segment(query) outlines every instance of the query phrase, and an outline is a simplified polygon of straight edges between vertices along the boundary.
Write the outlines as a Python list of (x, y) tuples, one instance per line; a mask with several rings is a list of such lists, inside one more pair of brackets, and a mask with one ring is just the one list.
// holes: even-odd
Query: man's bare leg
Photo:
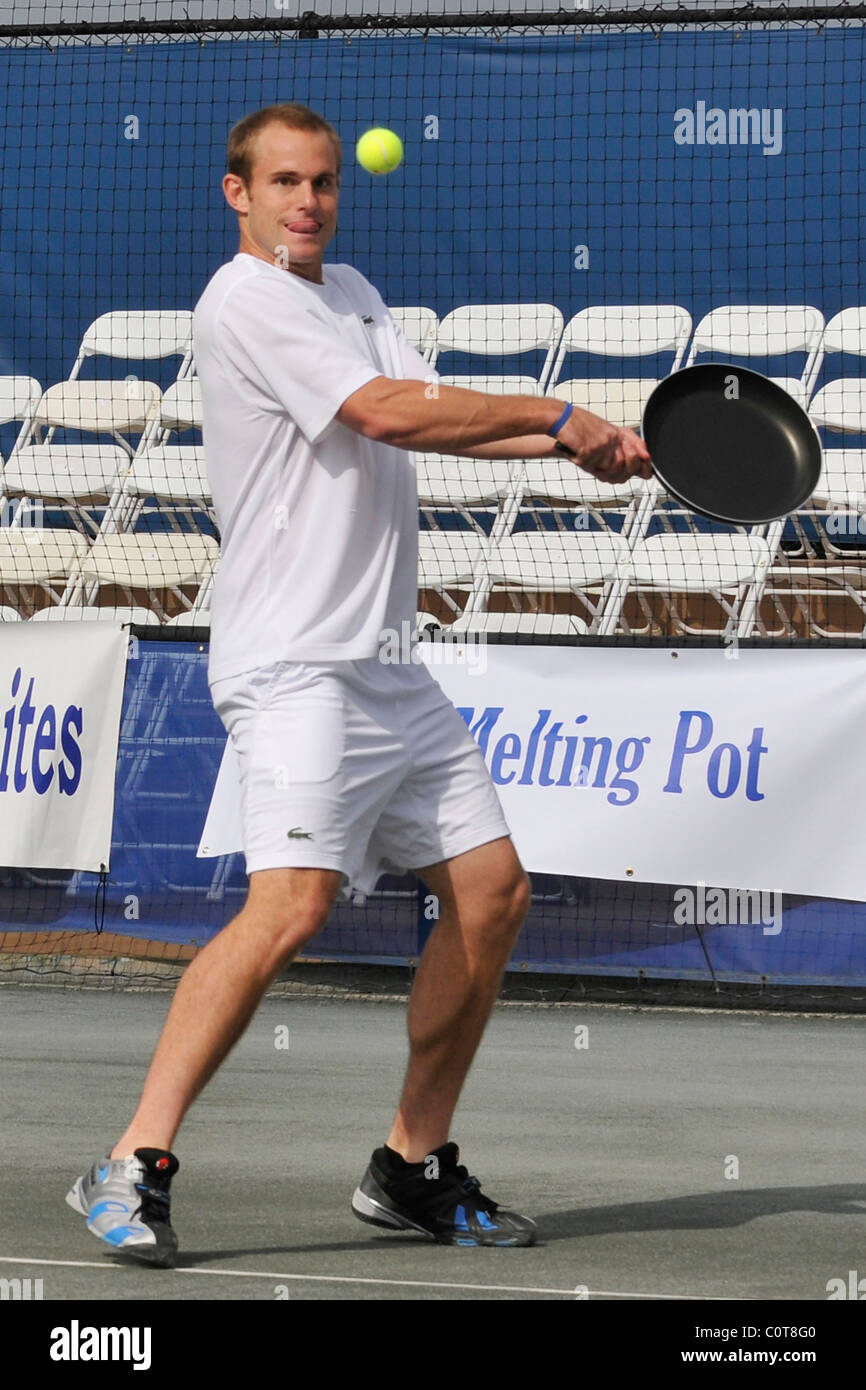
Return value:
[(312, 869), (276, 869), (251, 874), (245, 907), (191, 962), (178, 985), (149, 1070), (137, 1110), (129, 1126), (113, 1148), (111, 1157), (124, 1157), (142, 1146), (170, 1150), (186, 1111), (245, 1030), (271, 981), (326, 922), (342, 879), (337, 871)]
[(498, 992), (502, 975), (528, 910), (529, 886), (510, 839), (503, 838), (439, 865), (418, 872), (439, 900), (441, 914), (424, 950), (410, 1000), (408, 1019), (410, 1060), (398, 1111), (387, 1144), (409, 1163), (418, 1162), (447, 1141), (454, 1110)]

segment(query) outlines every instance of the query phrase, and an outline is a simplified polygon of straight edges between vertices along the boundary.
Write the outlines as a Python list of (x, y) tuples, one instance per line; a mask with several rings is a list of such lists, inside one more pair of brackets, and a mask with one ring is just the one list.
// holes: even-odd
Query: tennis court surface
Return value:
[(44, 1300), (575, 1300), (827, 1300), (829, 1282), (866, 1268), (866, 1174), (863, 1167), (862, 1020), (846, 1016), (766, 1015), (593, 1006), (498, 1006), (460, 1105), (453, 1137), (489, 1194), (537, 1219), (540, 1239), (532, 1249), (459, 1249), (364, 1226), (351, 1215), (350, 1199), (372, 1151), (387, 1136), (405, 1062), (405, 1009), (402, 1003), (268, 998), (241, 1042), (193, 1108), (175, 1145), (182, 1167), (173, 1185), (173, 1221), (182, 1244), (179, 1267), (172, 1271), (144, 1268), (109, 1257), (63, 1200), (69, 1184), (122, 1127), (139, 1089), (169, 1001), (168, 994), (4, 986), (1, 1081), (4, 1145), (0, 1278), (41, 1279)]

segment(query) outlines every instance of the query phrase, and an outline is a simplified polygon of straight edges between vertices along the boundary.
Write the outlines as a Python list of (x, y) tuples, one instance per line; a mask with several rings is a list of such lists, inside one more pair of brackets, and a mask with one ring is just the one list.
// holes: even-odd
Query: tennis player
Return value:
[(578, 465), (612, 482), (651, 474), (648, 452), (636, 435), (555, 399), (493, 395), (443, 386), (399, 331), (376, 289), (354, 267), (322, 262), (337, 225), (341, 147), (334, 127), (303, 105), (285, 104), (256, 111), (233, 127), (223, 190), (241, 228), (239, 253), (214, 273), (195, 309), (195, 359), (202, 392), (205, 454), (221, 536), (221, 560), (213, 595), (209, 679), (212, 696), (239, 759), (248, 895), (242, 911), (195, 957), (179, 983), (135, 1113), (126, 1129), (66, 1196), (93, 1234), (118, 1251), (161, 1265), (173, 1264), (177, 1243), (169, 1215), (169, 1187), (179, 1165), (171, 1146), (187, 1109), (243, 1033), (269, 984), (324, 925), (341, 887), (371, 891), (383, 869), (417, 871), (441, 908), (419, 966), (408, 1010), (409, 1066), (392, 1130), (373, 1156), (351, 1202), (355, 1216), (374, 1225), (421, 1232), (447, 1245), (525, 1246), (534, 1242), (535, 1223), (486, 1197), (450, 1137), (454, 1111), (527, 909), (530, 890), (480, 750), (424, 664), (381, 661), (383, 634), (414, 629), (417, 609), (417, 499), (412, 449), (438, 451), (474, 458), (535, 457), (570, 448)]

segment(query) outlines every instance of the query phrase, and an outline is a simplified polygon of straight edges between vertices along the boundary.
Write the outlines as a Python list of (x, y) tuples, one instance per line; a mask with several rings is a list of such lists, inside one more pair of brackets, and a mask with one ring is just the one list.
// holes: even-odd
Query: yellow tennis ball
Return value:
[(364, 169), (370, 173), (379, 175), (390, 173), (398, 167), (403, 157), (403, 145), (399, 136), (393, 131), (383, 128), (374, 128), (363, 134), (357, 142), (356, 157)]

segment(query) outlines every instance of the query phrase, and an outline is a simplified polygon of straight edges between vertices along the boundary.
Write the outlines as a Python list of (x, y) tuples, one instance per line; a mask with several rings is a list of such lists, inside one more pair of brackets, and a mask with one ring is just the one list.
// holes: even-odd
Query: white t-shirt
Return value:
[(414, 625), (417, 606), (417, 488), (412, 454), (361, 436), (334, 418), (347, 397), (376, 377), (434, 379), (436, 374), (399, 331), (376, 289), (350, 265), (324, 265), (321, 286), (243, 252), (212, 276), (193, 313), (195, 364), (202, 392), (204, 453), (222, 545), (211, 605), (210, 682), (282, 660), (312, 661), (357, 660), (377, 655), (385, 629), (402, 633), (401, 621)]

